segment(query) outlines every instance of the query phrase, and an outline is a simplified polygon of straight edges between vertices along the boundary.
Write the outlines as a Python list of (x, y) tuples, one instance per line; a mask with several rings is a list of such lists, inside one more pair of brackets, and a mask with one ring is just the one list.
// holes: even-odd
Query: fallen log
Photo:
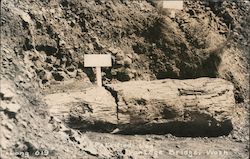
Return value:
[(204, 78), (198, 78), (200, 79), (180, 80), (169, 79), (153, 81), (133, 81), (115, 84), (106, 85), (105, 88), (93, 88), (83, 95), (81, 99), (82, 104), (76, 104), (70, 108), (69, 116), (70, 120), (69, 125), (73, 125), (82, 130), (87, 129), (105, 132), (110, 132), (117, 128), (119, 133), (128, 134), (148, 134), (146, 133), (160, 134), (171, 133), (177, 136), (214, 136), (227, 135), (233, 128), (231, 120), (235, 110), (235, 103), (233, 90), (234, 88), (231, 83), (222, 79)]
[(115, 84), (107, 86), (107, 89), (111, 91), (116, 98), (118, 109), (118, 122), (124, 130), (123, 132), (128, 134), (139, 133), (143, 134), (152, 132), (157, 134), (167, 132), (171, 132), (179, 136), (183, 136), (183, 134), (197, 134), (197, 136), (205, 136), (211, 134), (211, 136), (215, 136), (219, 134), (226, 134), (232, 130), (232, 126), (231, 119), (235, 111), (235, 102), (233, 90), (234, 88), (231, 83), (222, 79), (202, 78), (197, 79), (183, 80), (176, 80), (170, 79), (154, 81), (134, 81)]
[[(64, 92), (46, 95), (44, 98), (48, 106), (49, 111), (53, 117), (55, 117), (63, 121), (73, 128), (78, 129), (88, 129), (96, 131), (98, 130), (103, 131), (107, 131), (108, 127), (112, 130), (115, 124), (117, 126), (117, 107), (114, 99), (110, 93), (102, 87), (93, 87), (80, 91), (76, 91)], [(101, 128), (104, 124), (105, 126), (104, 130)]]
[[(155, 81), (138, 81), (126, 82), (112, 85), (108, 85), (108, 89), (116, 93), (118, 109), (118, 119), (120, 124), (144, 122), (149, 122), (156, 119), (158, 120), (163, 119), (188, 120), (192, 120), (196, 118), (202, 118), (197, 113), (210, 116), (217, 120), (223, 120), (230, 117), (234, 109), (235, 101), (234, 99), (233, 86), (230, 82), (220, 79), (201, 78), (194, 80), (170, 80), (172, 79)], [(197, 112), (193, 117), (191, 112)]]

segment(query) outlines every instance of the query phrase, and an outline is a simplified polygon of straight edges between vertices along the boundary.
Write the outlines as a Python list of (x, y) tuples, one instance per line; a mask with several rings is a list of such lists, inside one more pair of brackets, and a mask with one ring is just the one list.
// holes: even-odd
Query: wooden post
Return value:
[(102, 87), (102, 78), (101, 71), (101, 67), (96, 67), (96, 75), (97, 85), (100, 87)]

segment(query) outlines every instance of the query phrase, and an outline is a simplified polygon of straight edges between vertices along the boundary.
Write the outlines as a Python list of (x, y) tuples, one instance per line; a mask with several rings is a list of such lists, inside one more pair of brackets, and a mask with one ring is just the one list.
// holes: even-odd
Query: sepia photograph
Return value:
[(0, 159), (249, 159), (250, 148), (249, 143), (250, 98), (249, 89), (250, 35), (250, 0), (244, 0), (0, 0), (1, 5), (0, 42)]

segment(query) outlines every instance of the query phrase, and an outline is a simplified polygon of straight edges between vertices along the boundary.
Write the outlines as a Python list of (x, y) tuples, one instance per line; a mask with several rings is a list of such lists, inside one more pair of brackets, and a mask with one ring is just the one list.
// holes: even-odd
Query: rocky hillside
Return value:
[[(120, 156), (103, 145), (95, 145), (86, 137), (75, 130), (67, 127), (64, 132), (54, 130), (59, 127), (64, 127), (61, 121), (54, 119), (46, 111), (47, 105), (42, 99), (42, 92), (47, 89), (56, 89), (57, 85), (70, 81), (83, 81), (84, 85), (91, 86), (95, 79), (94, 71), (89, 68), (84, 68), (83, 54), (102, 53), (112, 53), (113, 68), (103, 68), (104, 83), (111, 84), (129, 81), (147, 80), (147, 81), (171, 78), (172, 79), (192, 79), (201, 77), (222, 78), (234, 84), (234, 98), (236, 102), (236, 107), (241, 108), (245, 115), (243, 126), (234, 128), (232, 135), (235, 140), (241, 140), (247, 143), (248, 127), (246, 112), (249, 106), (249, 61), (250, 43), (249, 38), (250, 30), (249, 1), (245, 0), (232, 1), (220, 0), (216, 2), (211, 0), (203, 1), (184, 0), (184, 9), (176, 13), (175, 18), (171, 18), (169, 11), (161, 8), (159, 1), (148, 0), (138, 1), (116, 0), (34, 0), (2, 0), (1, 5), (1, 89), (0, 95), (1, 99), (0, 115), (1, 123), (1, 143), (0, 147), (2, 158), (11, 158), (24, 155), (13, 152), (29, 152), (33, 154), (37, 151), (48, 150), (51, 157), (68, 158), (75, 154), (81, 154), (89, 158), (98, 156), (105, 157), (115, 157)], [(78, 138), (85, 138), (78, 140), (87, 142), (77, 143)]]

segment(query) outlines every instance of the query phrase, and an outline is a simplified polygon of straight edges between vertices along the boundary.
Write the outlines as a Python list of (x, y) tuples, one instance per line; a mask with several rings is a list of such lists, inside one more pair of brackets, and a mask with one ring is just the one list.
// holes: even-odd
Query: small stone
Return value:
[(7, 104), (8, 103), (2, 103), (4, 104), (1, 103), (2, 106), (0, 106), (6, 109), (4, 110), (8, 110), (10, 112), (16, 113), (20, 110), (21, 106), (20, 105), (15, 103), (11, 103)]
[(8, 130), (12, 131), (14, 127), (13, 126), (11, 123), (7, 122), (5, 125)]
[(116, 76), (117, 74), (117, 72), (114, 68), (113, 70), (112, 68), (111, 73), (112, 76)]
[(139, 60), (140, 60), (140, 56), (139, 55), (135, 53), (136, 54), (132, 54), (134, 55), (134, 59)]
[(59, 72), (53, 72), (52, 74), (55, 80), (58, 81), (62, 81), (67, 78), (67, 77), (66, 73), (62, 71), (57, 71)]
[(44, 80), (48, 81), (52, 79), (52, 76), (51, 72), (46, 71), (45, 75), (43, 76), (42, 80)]
[(132, 63), (132, 59), (128, 58), (127, 56), (124, 60), (124, 64), (128, 66), (130, 66)]
[(206, 7), (205, 9), (206, 11), (210, 11), (212, 9), (210, 7)]
[(20, 125), (22, 125), (23, 128), (27, 128), (27, 122), (23, 121), (22, 121), (21, 120)]
[(77, 75), (77, 70), (72, 71), (74, 72), (68, 71), (67, 70), (67, 74), (72, 78), (75, 78)]
[(164, 139), (160, 136), (154, 136), (153, 139), (158, 140), (162, 140)]
[(33, 22), (31, 18), (28, 13), (22, 12), (20, 12), (20, 16), (23, 20), (29, 24), (32, 24)]
[(174, 136), (170, 134), (166, 134), (165, 137), (168, 138), (172, 138)]
[(7, 130), (5, 131), (7, 132), (3, 132), (4, 136), (7, 140), (10, 140), (11, 138), (11, 132)]
[(75, 67), (74, 66), (70, 66), (65, 69), (69, 72), (74, 72), (75, 71)]
[(46, 58), (46, 62), (50, 63), (51, 64), (55, 63), (57, 59), (56, 57), (52, 56), (47, 56)]
[(88, 77), (81, 69), (77, 69), (77, 77), (78, 77), (82, 79), (88, 79)]
[(38, 76), (40, 79), (43, 78), (43, 77), (46, 73), (44, 69), (37, 69), (36, 72)]
[(122, 52), (118, 52), (120, 53), (116, 54), (116, 60), (119, 61), (123, 60), (124, 58), (124, 54)]
[(124, 61), (120, 60), (115, 62), (117, 63), (116, 64), (120, 65), (124, 65)]
[[(4, 150), (8, 148), (9, 140), (8, 141), (5, 137), (1, 137), (1, 143), (0, 147)], [(2, 158), (2, 155), (1, 156)]]
[(1, 95), (3, 99), (6, 100), (11, 100), (15, 95), (13, 88), (9, 85), (11, 84), (5, 83), (4, 79), (2, 82), (1, 80), (1, 82), (0, 97)]
[(34, 63), (34, 65), (38, 68), (42, 68), (43, 63), (39, 60), (36, 60)]
[(125, 156), (126, 153), (126, 150), (124, 149), (123, 148), (122, 152)]
[(59, 42), (59, 46), (62, 46), (66, 44), (67, 43), (63, 40), (60, 40)]
[(113, 134), (114, 134), (120, 131), (117, 127), (116, 129), (115, 129), (110, 133)]
[(50, 9), (51, 14), (52, 13), (55, 13), (55, 9)]
[(120, 49), (112, 48), (112, 47), (107, 50), (110, 52), (111, 52), (111, 54), (115, 55), (119, 53), (121, 50)]
[(131, 59), (133, 58), (133, 55), (131, 54), (127, 54), (126, 56)]
[(87, 44), (89, 50), (92, 51), (94, 50), (94, 47), (92, 43), (88, 43), (90, 44)]
[(8, 60), (12, 60), (14, 58), (9, 54), (7, 54), (6, 57)]

